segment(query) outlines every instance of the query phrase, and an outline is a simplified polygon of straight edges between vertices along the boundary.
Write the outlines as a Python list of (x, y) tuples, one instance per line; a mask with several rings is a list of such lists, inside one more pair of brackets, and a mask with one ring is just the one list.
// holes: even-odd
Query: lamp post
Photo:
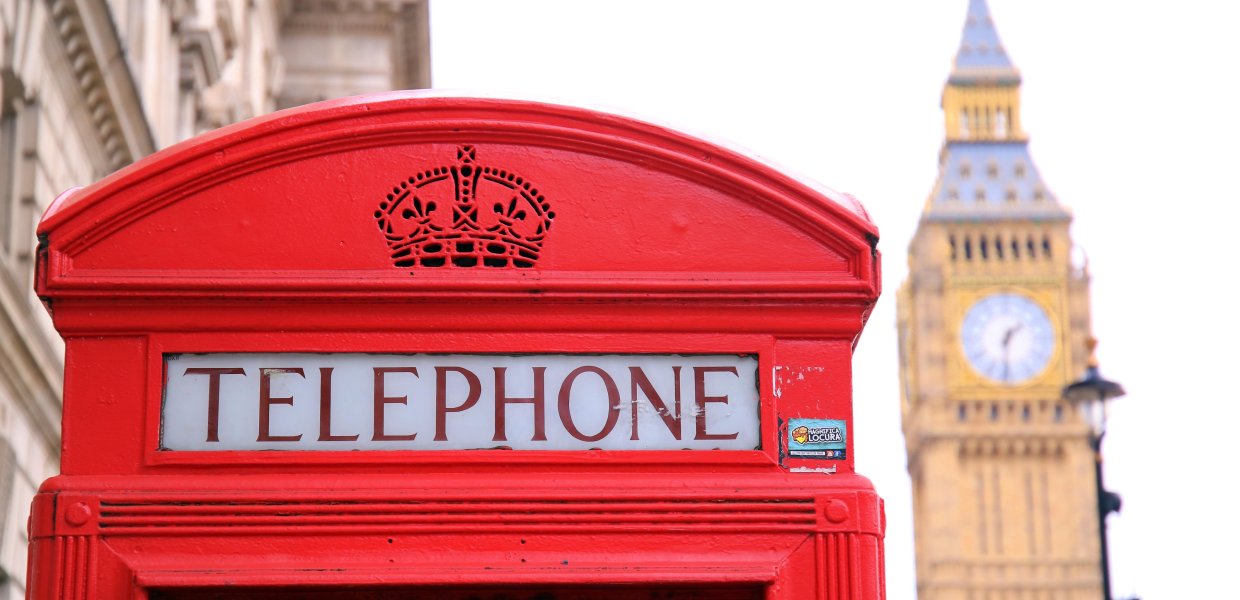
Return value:
[(1063, 388), (1062, 397), (1076, 407), (1090, 428), (1090, 444), (1094, 453), (1101, 556), (1102, 583), (1105, 600), (1111, 600), (1108, 547), (1106, 528), (1106, 519), (1109, 514), (1120, 510), (1121, 500), (1118, 494), (1106, 490), (1103, 484), (1101, 444), (1105, 435), (1109, 400), (1123, 396), (1126, 392), (1119, 383), (1104, 379), (1099, 373), (1098, 362), (1094, 353), (1097, 343), (1096, 339), (1091, 338), (1086, 342), (1090, 356), (1085, 376)]

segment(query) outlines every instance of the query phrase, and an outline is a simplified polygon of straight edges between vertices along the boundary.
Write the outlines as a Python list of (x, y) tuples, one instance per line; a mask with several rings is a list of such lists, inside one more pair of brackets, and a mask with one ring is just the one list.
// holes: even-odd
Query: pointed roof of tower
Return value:
[(1027, 142), (950, 142), (945, 145), (940, 157), (939, 174), (922, 217), (929, 220), (1002, 220), (1019, 219), (1052, 220), (1069, 218), (1070, 214), (1046, 185), (1029, 152)]
[(1003, 48), (985, 0), (970, 0), (961, 42), (947, 86), (958, 93), (944, 95), (944, 111), (963, 112), (963, 124), (956, 124), (956, 135), (948, 137), (940, 155), (939, 176), (923, 213), (923, 219), (959, 221), (1030, 219), (1055, 220), (1070, 218), (1070, 213), (1051, 193), (1034, 163), (1025, 136), (1019, 132), (1019, 104), (1004, 103), (1002, 94), (984, 103), (976, 92), (1007, 90), (1017, 94), (1021, 77)]
[(1019, 72), (1010, 59), (1000, 39), (992, 18), (986, 0), (970, 0), (960, 45), (955, 58), (952, 72), (949, 79), (949, 84), (1003, 83), (1020, 83)]

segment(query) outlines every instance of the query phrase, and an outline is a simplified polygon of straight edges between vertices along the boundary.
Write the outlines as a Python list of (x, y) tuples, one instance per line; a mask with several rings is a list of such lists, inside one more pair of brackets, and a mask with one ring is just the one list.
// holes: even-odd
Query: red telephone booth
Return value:
[(392, 94), (329, 102), (262, 117), (177, 145), (57, 201), (42, 221), (37, 287), (67, 344), (62, 474), (45, 482), (31, 509), (30, 598), (695, 598), (842, 599), (883, 597), (882, 506), (869, 481), (854, 472), (851, 351), (879, 292), (876, 228), (852, 198), (810, 188), (752, 160), (660, 127), (584, 110), (522, 102)]

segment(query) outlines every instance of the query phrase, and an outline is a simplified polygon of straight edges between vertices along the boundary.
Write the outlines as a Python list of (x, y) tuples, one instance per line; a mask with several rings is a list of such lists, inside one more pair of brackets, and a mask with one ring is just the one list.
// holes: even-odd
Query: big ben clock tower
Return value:
[(1048, 189), (1031, 158), (1020, 119), (1020, 75), (1001, 44), (985, 0), (970, 0), (962, 40), (942, 96), (947, 136), (939, 157), (940, 170), (909, 248), (909, 276), (898, 295), (903, 424), (913, 489), (919, 599), (1095, 599), (1101, 592), (1094, 469), (1085, 425), (1061, 398), (1062, 388), (1085, 370), (1090, 323), (1087, 274), (1071, 262), (1070, 213)]

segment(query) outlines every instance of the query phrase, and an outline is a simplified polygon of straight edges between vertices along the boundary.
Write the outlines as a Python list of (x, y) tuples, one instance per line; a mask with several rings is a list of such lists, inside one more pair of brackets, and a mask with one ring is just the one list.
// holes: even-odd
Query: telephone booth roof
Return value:
[[(410, 295), (559, 297), (708, 296), (715, 295), (872, 303), (878, 293), (877, 230), (859, 203), (847, 195), (812, 188), (735, 152), (653, 125), (587, 110), (521, 101), (452, 97), (397, 92), (318, 103), (246, 121), (170, 147), (87, 187), (67, 191), (49, 208), (38, 229), (44, 254), (38, 288), (43, 298), (96, 297), (406, 297)], [(471, 166), (478, 169), (480, 218), (509, 222), (525, 207), (524, 236), (489, 262), (481, 239), (472, 258), (438, 255), (419, 245), (411, 255), (396, 256), (406, 217), (424, 218), (425, 208), (388, 203), (416, 187), (426, 202), (452, 202), (450, 185), (421, 185)], [(496, 268), (456, 268), (471, 260)], [(498, 192), (513, 195), (521, 203), (505, 205)], [(485, 191), (487, 180), (506, 185)]]

